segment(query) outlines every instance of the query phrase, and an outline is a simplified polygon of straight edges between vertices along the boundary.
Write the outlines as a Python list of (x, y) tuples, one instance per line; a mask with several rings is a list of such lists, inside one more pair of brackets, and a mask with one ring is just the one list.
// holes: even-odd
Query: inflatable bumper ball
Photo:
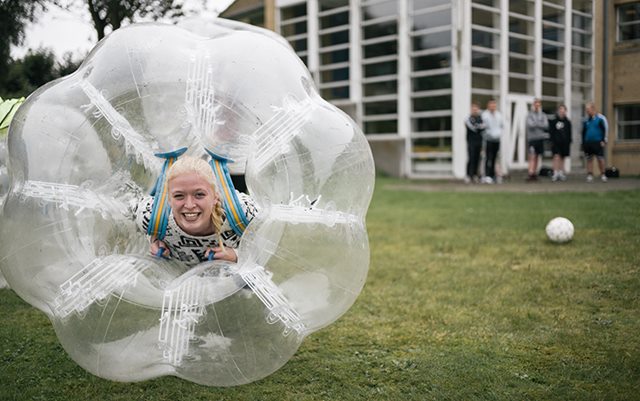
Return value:
[[(374, 168), (370, 148), (360, 129), (346, 114), (319, 97), (305, 66), (282, 39), (251, 26), (220, 20), (209, 23), (207, 36), (172, 25), (141, 24), (119, 29), (97, 44), (76, 73), (45, 85), (29, 97), (15, 115), (8, 137), (9, 184), (1, 215), (0, 268), (11, 287), (20, 297), (48, 315), (65, 350), (79, 365), (95, 375), (116, 381), (137, 381), (170, 374), (205, 385), (230, 386), (252, 382), (275, 372), (291, 358), (306, 336), (338, 319), (354, 302), (364, 284), (370, 262), (365, 217), (374, 186)], [(154, 188), (166, 162), (163, 157), (179, 149), (187, 155), (215, 159), (223, 189), (233, 191), (228, 174), (244, 174), (248, 191), (260, 211), (242, 228), (237, 263), (213, 260), (186, 268), (179, 260), (159, 258), (149, 254), (149, 238), (135, 226), (131, 205)]]

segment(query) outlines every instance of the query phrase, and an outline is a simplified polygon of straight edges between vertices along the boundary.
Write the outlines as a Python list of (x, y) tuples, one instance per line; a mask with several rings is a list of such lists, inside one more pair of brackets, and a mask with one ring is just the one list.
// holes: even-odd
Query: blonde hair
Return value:
[(174, 178), (183, 174), (190, 173), (195, 173), (209, 184), (210, 184), (214, 194), (218, 199), (211, 212), (211, 219), (218, 238), (219, 246), (224, 250), (224, 245), (221, 234), (223, 221), (223, 215), (224, 213), (217, 189), (215, 177), (211, 167), (207, 162), (202, 159), (190, 156), (183, 156), (172, 164), (168, 171), (166, 180), (168, 184)]

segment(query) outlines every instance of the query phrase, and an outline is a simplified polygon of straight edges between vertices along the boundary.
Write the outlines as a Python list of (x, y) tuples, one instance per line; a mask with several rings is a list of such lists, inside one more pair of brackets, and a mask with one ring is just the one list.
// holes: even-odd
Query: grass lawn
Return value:
[[(637, 400), (640, 385), (640, 191), (597, 193), (471, 193), (390, 191), (384, 186), (400, 181), (380, 178), (367, 219), (372, 257), (368, 281), (356, 304), (338, 322), (308, 337), (293, 358), (282, 369), (260, 381), (236, 388), (208, 388), (169, 376), (140, 383), (114, 383), (89, 375), (70, 360), (60, 347), (48, 319), (8, 290), (0, 290), (0, 400), (341, 400)], [(573, 221), (577, 232), (571, 244), (555, 245), (545, 240), (544, 224), (554, 216), (564, 216)]]

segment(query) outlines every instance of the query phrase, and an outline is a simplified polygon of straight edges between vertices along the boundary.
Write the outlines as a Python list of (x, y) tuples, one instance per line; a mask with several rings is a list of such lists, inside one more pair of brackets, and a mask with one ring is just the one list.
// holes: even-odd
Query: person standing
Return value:
[(490, 99), (487, 104), (487, 109), (482, 114), (482, 119), (486, 127), (484, 132), (485, 146), (485, 176), (483, 182), (491, 184), (496, 181), (496, 168), (495, 164), (498, 152), (500, 148), (500, 144), (503, 128), (503, 118), (501, 114), (497, 109), (497, 104), (495, 99)]
[(547, 137), (547, 133), (549, 125), (547, 115), (542, 111), (541, 104), (541, 100), (537, 98), (533, 102), (532, 110), (528, 113), (526, 123), (526, 131), (528, 154), (528, 176), (527, 181), (537, 181), (538, 159), (544, 152), (544, 141)]
[(608, 123), (605, 116), (597, 112), (595, 104), (592, 101), (586, 104), (585, 109), (587, 116), (583, 122), (582, 137), (582, 146), (587, 162), (587, 182), (593, 182), (593, 158), (596, 157), (598, 161), (598, 166), (602, 181), (606, 182), (604, 153), (608, 137)]
[(567, 110), (565, 105), (560, 105), (554, 118), (549, 125), (549, 132), (552, 145), (553, 161), (553, 171), (552, 181), (566, 181), (566, 176), (564, 170), (564, 159), (570, 155), (570, 146), (572, 142), (572, 127), (571, 122), (567, 116)]
[(482, 144), (485, 127), (480, 111), (480, 106), (475, 102), (471, 104), (471, 112), (467, 119), (465, 120), (468, 156), (467, 169), (467, 174), (465, 178), (465, 183), (475, 182), (479, 181), (478, 174), (478, 166), (480, 159), (480, 155), (482, 148)]

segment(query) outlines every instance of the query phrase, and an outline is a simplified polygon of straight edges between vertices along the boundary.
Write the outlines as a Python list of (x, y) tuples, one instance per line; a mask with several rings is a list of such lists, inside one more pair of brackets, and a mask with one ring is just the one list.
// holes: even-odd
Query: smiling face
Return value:
[(168, 183), (169, 195), (169, 203), (171, 207), (173, 217), (180, 228), (188, 234), (201, 236), (213, 234), (215, 230), (212, 220), (212, 215), (217, 199), (214, 189), (210, 183), (195, 172), (186, 172), (170, 179)]

